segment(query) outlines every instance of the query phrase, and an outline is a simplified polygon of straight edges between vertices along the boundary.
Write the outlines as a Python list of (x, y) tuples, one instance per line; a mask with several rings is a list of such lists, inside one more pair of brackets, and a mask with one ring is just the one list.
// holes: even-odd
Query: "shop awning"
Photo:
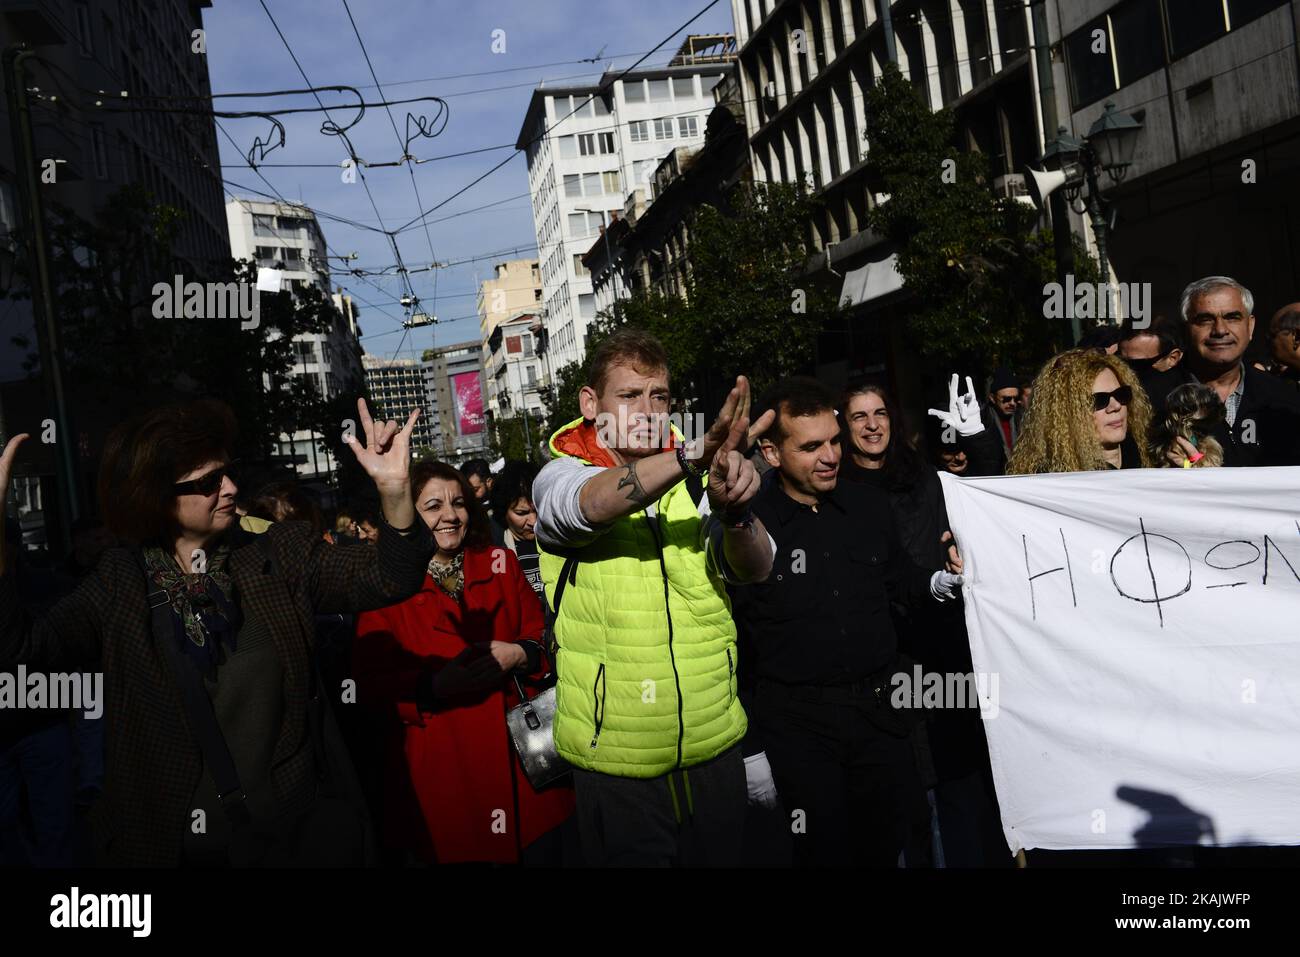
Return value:
[(903, 279), (896, 268), (897, 256), (892, 254), (882, 260), (870, 262), (845, 274), (840, 300), (840, 305), (844, 307), (853, 307), (886, 296), (903, 288)]

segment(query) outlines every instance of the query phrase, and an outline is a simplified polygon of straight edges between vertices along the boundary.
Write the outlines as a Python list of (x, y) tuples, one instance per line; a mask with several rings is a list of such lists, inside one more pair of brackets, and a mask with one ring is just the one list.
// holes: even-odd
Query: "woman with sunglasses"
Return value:
[[(217, 400), (202, 400), (140, 414), (111, 432), (102, 457), (98, 491), (105, 525), (131, 547), (109, 549), (79, 588), (35, 621), (26, 611), (4, 550), (0, 547), (0, 669), (68, 673), (103, 671), (106, 729), (104, 790), (90, 817), (98, 859), (112, 866), (205, 866), (275, 864), (354, 864), (363, 861), (368, 824), (323, 695), (340, 693), (315, 681), (309, 642), (315, 612), (358, 612), (398, 602), (418, 589), (434, 545), (427, 526), (417, 520), (408, 490), (409, 445), (416, 412), (405, 423), (372, 421), (363, 400), (357, 402), (365, 443), (347, 440), (378, 491), (385, 519), (376, 548), (330, 546), (300, 522), (277, 523), (256, 537), (239, 526), (231, 461), (236, 426), (229, 408)], [(0, 457), (0, 490), (6, 487), (23, 434), (10, 439)]]
[(563, 838), (557, 828), (573, 813), (573, 789), (557, 785), (536, 792), (524, 774), (509, 741), (504, 713), (518, 701), (512, 675), (536, 675), (542, 671), (543, 610), (512, 549), (492, 544), (486, 511), (475, 496), (468, 477), (444, 462), (421, 462), (412, 469), (411, 492), (420, 521), (429, 526), (438, 547), (420, 591), (402, 603), (360, 616), (353, 660), (359, 686), (385, 726), (383, 840), (393, 858), (429, 863), (557, 863)]
[(1150, 403), (1133, 370), (1120, 358), (1094, 350), (1074, 349), (1060, 354), (1043, 365), (1033, 385), (1034, 400), (1007, 468), (1007, 474), (1029, 474), (1146, 467), (1152, 466), (1147, 442), (1153, 416)]

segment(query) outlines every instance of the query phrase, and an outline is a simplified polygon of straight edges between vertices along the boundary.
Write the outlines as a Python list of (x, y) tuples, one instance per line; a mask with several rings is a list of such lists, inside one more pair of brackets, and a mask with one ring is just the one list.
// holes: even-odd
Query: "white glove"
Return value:
[(775, 787), (769, 762), (764, 751), (744, 758), (746, 777), (748, 802), (773, 810), (777, 804), (777, 792)]
[(928, 410), (929, 414), (936, 416), (942, 423), (952, 428), (960, 435), (969, 437), (981, 433), (984, 428), (977, 399), (971, 378), (966, 376), (967, 394), (958, 396), (958, 376), (955, 372), (951, 377), (949, 389), (950, 403), (949, 408), (946, 412), (932, 408)]
[(930, 590), (933, 597), (940, 601), (947, 601), (957, 597), (964, 582), (964, 576), (959, 574), (952, 574), (942, 569), (934, 573), (930, 581)]

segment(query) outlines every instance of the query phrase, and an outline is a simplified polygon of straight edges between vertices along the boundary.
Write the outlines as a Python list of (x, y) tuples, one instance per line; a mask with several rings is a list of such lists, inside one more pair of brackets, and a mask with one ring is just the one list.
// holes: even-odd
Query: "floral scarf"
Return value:
[(451, 562), (441, 563), (435, 558), (431, 559), (428, 566), (428, 572), (442, 591), (456, 601), (460, 601), (464, 590), (464, 577), (463, 564), (464, 552), (462, 549)]
[(238, 607), (230, 599), (234, 592), (233, 582), (228, 571), (229, 545), (220, 545), (208, 553), (206, 570), (201, 573), (185, 573), (164, 549), (155, 547), (145, 548), (143, 552), (148, 578), (153, 585), (167, 593), (173, 613), (179, 622), (183, 649), (202, 664), (216, 666), (219, 646), (223, 642), (231, 653), (235, 648), (235, 635), (240, 623)]

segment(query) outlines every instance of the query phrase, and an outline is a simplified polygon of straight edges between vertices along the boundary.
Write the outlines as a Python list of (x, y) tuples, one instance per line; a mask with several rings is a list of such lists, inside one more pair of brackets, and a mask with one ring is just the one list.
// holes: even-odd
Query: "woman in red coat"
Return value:
[(359, 616), (354, 656), (358, 701), (379, 710), (385, 722), (383, 837), (386, 846), (423, 862), (518, 862), (522, 850), (569, 818), (573, 808), (572, 789), (554, 785), (539, 793), (531, 787), (513, 751), (505, 721), (505, 710), (519, 702), (510, 673), (537, 674), (541, 669), (542, 610), (512, 551), (491, 545), (487, 520), (460, 472), (443, 463), (418, 463), (410, 476), (417, 511), (432, 531), (438, 547), (421, 590), (405, 602)]

